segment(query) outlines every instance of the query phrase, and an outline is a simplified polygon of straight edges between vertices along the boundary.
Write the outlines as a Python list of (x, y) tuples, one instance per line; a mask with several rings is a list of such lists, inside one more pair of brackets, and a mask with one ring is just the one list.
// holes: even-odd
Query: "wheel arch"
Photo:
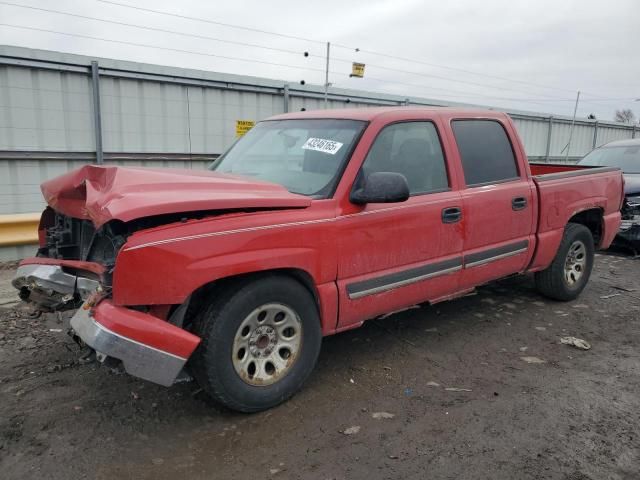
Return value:
[(188, 299), (189, 305), (184, 325), (188, 325), (191, 316), (196, 313), (203, 304), (213, 295), (219, 295), (244, 283), (266, 279), (271, 276), (285, 276), (294, 279), (308, 290), (312, 297), (319, 314), (321, 324), (325, 324), (322, 314), (322, 308), (320, 295), (318, 289), (314, 280), (310, 273), (303, 269), (288, 267), (286, 268), (277, 268), (247, 272), (237, 274), (215, 279), (201, 286), (194, 290)]
[(583, 225), (590, 230), (594, 240), (594, 244), (597, 249), (600, 245), (602, 240), (604, 220), (604, 210), (600, 207), (596, 207), (594, 208), (590, 208), (574, 213), (572, 217), (570, 217), (567, 223), (574, 223)]

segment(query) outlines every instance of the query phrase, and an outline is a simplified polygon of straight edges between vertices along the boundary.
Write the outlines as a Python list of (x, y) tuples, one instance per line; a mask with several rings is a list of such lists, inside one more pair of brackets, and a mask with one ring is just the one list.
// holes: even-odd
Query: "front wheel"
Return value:
[(548, 268), (535, 274), (535, 281), (538, 291), (549, 298), (562, 301), (568, 301), (577, 298), (588, 282), (594, 262), (594, 241), (590, 230), (582, 224), (569, 223), (565, 229), (564, 235), (555, 258)]
[(200, 386), (217, 402), (231, 409), (246, 412), (255, 412), (275, 406), (290, 397), (300, 388), (315, 366), (319, 354), (322, 336), (317, 306), (311, 293), (297, 281), (288, 277), (269, 275), (250, 281), (232, 285), (215, 294), (215, 298), (204, 307), (194, 321), (194, 332), (203, 338), (191, 361), (193, 373)]

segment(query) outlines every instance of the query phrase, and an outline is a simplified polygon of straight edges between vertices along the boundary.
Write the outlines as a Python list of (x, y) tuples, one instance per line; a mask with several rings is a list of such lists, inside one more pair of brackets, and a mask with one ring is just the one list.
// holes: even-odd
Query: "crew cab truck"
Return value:
[(77, 336), (94, 349), (100, 361), (121, 363), (128, 373), (168, 387), (187, 369), (214, 400), (234, 410), (252, 412), (272, 407), (294, 394), (313, 370), (324, 336), (359, 327), (366, 320), (419, 303), (450, 300), (500, 277), (533, 272), (540, 293), (555, 300), (573, 300), (584, 289), (593, 267), (594, 249), (607, 247), (618, 231), (623, 190), (622, 172), (614, 168), (569, 168), (529, 165), (514, 126), (507, 114), (492, 111), (406, 107), (332, 110), (284, 114), (259, 123), (205, 171), (86, 166), (43, 183), (42, 190), (48, 205), (39, 224), (40, 248), (37, 256), (21, 262), (14, 280), (22, 298), (52, 309), (79, 307), (70, 323)]

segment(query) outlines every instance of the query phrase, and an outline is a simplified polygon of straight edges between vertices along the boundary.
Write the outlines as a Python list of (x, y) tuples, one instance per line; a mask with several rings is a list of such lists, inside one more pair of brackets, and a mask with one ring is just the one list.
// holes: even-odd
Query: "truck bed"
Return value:
[(537, 181), (541, 181), (592, 174), (608, 172), (618, 170), (616, 167), (597, 167), (581, 165), (569, 164), (532, 163), (530, 163), (531, 174), (534, 176)]
[(530, 269), (534, 271), (548, 266), (559, 246), (566, 224), (579, 213), (585, 217), (581, 220), (598, 222), (600, 231), (595, 241), (597, 247), (607, 247), (615, 235), (619, 222), (619, 211), (622, 200), (622, 173), (620, 169), (611, 167), (596, 167), (572, 165), (538, 164), (530, 164), (533, 181), (537, 189), (538, 201), (538, 224), (537, 228), (538, 248)]

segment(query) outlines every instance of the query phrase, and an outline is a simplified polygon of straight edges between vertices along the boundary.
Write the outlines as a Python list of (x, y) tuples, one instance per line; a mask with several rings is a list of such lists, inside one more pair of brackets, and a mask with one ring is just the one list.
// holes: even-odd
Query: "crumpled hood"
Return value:
[(43, 183), (41, 189), (48, 204), (55, 210), (71, 217), (89, 219), (98, 227), (114, 218), (126, 222), (139, 218), (172, 213), (182, 213), (204, 210), (218, 210), (256, 208), (303, 208), (310, 205), (311, 199), (302, 195), (292, 194), (279, 185), (221, 173), (180, 169), (162, 169), (88, 165)]
[(632, 174), (628, 173), (624, 175), (624, 179), (625, 185), (624, 187), (626, 195), (635, 195), (640, 194), (640, 174)]

